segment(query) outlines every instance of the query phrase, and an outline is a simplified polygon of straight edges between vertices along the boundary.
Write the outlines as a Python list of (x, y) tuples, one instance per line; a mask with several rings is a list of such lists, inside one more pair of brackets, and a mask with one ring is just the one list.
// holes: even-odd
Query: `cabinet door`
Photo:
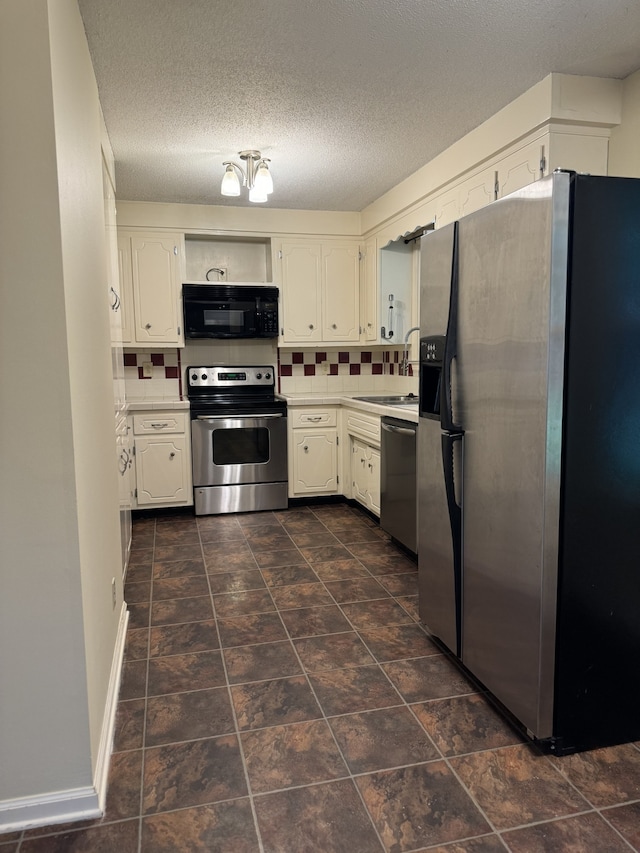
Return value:
[(117, 240), (119, 283), (120, 310), (121, 340), (123, 344), (130, 344), (134, 341), (132, 324), (133, 306), (133, 285), (131, 261), (131, 237), (124, 234), (119, 234)]
[(367, 497), (368, 489), (368, 479), (367, 458), (366, 446), (358, 440), (351, 438), (351, 469), (352, 491), (352, 498), (359, 501), (366, 506), (368, 501)]
[(136, 438), (136, 464), (137, 504), (140, 506), (148, 504), (168, 504), (189, 503), (191, 499), (189, 492), (189, 477), (188, 466), (190, 462), (187, 451), (185, 435), (176, 434), (146, 439)]
[(293, 477), (292, 490), (293, 494), (314, 494), (333, 493), (337, 491), (338, 484), (337, 475), (337, 429), (319, 429), (314, 431), (297, 430), (292, 432), (293, 454)]
[(378, 340), (378, 323), (377, 312), (379, 288), (378, 283), (378, 269), (377, 242), (376, 238), (371, 238), (365, 244), (362, 282), (361, 287), (361, 317), (362, 339), (367, 342), (374, 342)]
[(181, 272), (181, 235), (147, 233), (131, 237), (132, 270), (136, 342), (142, 344), (181, 344), (180, 323), (178, 312)]
[(321, 244), (290, 243), (283, 242), (281, 252), (282, 312), (282, 342), (319, 342), (322, 336), (321, 321)]
[(368, 505), (371, 511), (379, 515), (380, 511), (380, 450), (369, 446), (367, 457), (368, 481)]
[(358, 342), (360, 333), (359, 324), (359, 274), (360, 262), (359, 243), (348, 243), (322, 243), (322, 305), (323, 327), (322, 339), (327, 342)]

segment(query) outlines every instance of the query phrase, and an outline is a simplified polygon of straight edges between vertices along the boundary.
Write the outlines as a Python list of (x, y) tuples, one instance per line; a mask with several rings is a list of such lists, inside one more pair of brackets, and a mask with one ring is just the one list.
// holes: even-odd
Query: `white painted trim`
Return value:
[(3, 833), (47, 825), (98, 818), (102, 816), (96, 789), (90, 786), (7, 800), (0, 803), (0, 832)]
[(112, 663), (103, 723), (94, 776), (94, 785), (13, 799), (0, 802), (0, 833), (23, 830), (35, 827), (98, 818), (102, 816), (106, 800), (109, 760), (111, 755), (117, 706), (129, 613), (123, 601)]
[(129, 614), (126, 604), (123, 600), (111, 669), (102, 728), (94, 774), (94, 786), (97, 793), (100, 809), (104, 811), (106, 799), (108, 772), (113, 743), (117, 707)]

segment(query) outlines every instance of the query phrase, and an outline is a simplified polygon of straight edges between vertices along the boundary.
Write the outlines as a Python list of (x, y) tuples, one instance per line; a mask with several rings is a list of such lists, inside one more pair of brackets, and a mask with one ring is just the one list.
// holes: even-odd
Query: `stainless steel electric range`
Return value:
[(287, 410), (285, 402), (275, 398), (275, 372), (272, 366), (214, 366), (189, 366), (186, 372), (191, 414), (192, 458), (195, 513), (200, 515), (287, 508)]

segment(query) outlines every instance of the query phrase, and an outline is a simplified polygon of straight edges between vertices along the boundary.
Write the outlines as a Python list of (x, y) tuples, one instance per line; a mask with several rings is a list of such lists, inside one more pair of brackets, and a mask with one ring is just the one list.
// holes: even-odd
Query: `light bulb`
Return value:
[(264, 160), (258, 165), (254, 184), (255, 188), (260, 190), (262, 194), (266, 194), (267, 195), (273, 192), (273, 181), (267, 164)]
[(221, 185), (221, 194), (224, 196), (240, 196), (240, 185), (238, 177), (232, 165), (230, 163), (226, 168)]
[(263, 203), (267, 201), (267, 194), (263, 191), (257, 186), (255, 186), (249, 190), (249, 201), (256, 203)]

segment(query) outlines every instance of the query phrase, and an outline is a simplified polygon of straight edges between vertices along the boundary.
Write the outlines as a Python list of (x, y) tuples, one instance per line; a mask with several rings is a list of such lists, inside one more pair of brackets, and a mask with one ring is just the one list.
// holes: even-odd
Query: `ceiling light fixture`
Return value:
[(269, 159), (262, 157), (260, 151), (254, 150), (239, 151), (239, 158), (245, 162), (245, 167), (233, 161), (226, 161), (222, 163), (226, 167), (221, 184), (221, 194), (225, 196), (240, 196), (240, 177), (243, 184), (249, 191), (249, 201), (257, 203), (263, 203), (267, 201), (267, 197), (273, 190), (273, 181), (268, 167)]

